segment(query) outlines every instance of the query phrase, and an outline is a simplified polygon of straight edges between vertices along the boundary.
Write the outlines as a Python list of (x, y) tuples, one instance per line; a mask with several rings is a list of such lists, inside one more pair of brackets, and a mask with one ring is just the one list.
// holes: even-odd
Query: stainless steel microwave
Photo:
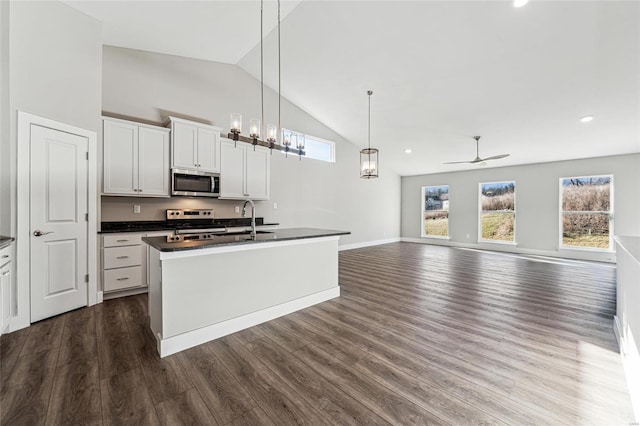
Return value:
[(172, 195), (198, 197), (218, 197), (220, 192), (220, 174), (180, 169), (172, 169), (171, 175)]

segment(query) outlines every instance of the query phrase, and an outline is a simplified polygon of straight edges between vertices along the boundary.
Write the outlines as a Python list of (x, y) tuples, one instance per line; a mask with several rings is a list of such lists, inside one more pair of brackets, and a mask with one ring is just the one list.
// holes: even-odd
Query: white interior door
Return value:
[(30, 225), (31, 323), (36, 321), (74, 309), (88, 304), (86, 276), (87, 272), (87, 240), (88, 226), (85, 216), (88, 212), (87, 193), (88, 143), (86, 137), (76, 135), (35, 125), (31, 125), (30, 142)]

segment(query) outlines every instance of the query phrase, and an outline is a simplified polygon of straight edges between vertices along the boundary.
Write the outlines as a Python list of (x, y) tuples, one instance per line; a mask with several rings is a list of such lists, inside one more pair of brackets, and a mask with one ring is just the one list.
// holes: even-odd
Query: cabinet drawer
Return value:
[(12, 260), (12, 249), (11, 245), (10, 245), (0, 250), (0, 267), (4, 265)]
[(135, 245), (140, 245), (142, 241), (141, 240), (141, 234), (119, 234), (115, 235), (103, 235), (103, 247), (117, 247)]
[(141, 255), (142, 250), (140, 245), (134, 246), (104, 248), (104, 261), (103, 268), (105, 269), (120, 268), (141, 265), (142, 256)]
[(104, 280), (103, 285), (103, 289), (105, 292), (146, 285), (143, 281), (142, 276), (142, 266), (135, 266), (133, 267), (129, 267), (109, 270), (105, 270), (103, 276)]

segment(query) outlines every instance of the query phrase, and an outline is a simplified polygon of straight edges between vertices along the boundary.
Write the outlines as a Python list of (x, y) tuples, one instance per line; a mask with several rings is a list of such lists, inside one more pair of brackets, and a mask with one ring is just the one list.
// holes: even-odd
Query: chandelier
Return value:
[[(232, 113), (230, 116), (230, 131), (227, 136), (231, 140), (253, 144), (255, 150), (256, 145), (267, 147), (273, 152), (273, 149), (284, 151), (288, 155), (289, 152), (299, 155), (300, 159), (305, 153), (305, 138), (304, 134), (300, 134), (289, 131), (284, 132), (280, 124), (281, 110), (281, 46), (280, 29), (281, 25), (280, 12), (280, 0), (277, 1), (277, 23), (278, 57), (278, 124), (267, 124), (265, 133), (263, 130), (264, 121), (264, 75), (263, 20), (264, 0), (260, 1), (260, 31), (261, 35), (260, 44), (260, 49), (261, 119), (251, 119), (249, 125), (249, 130), (248, 137), (242, 135), (242, 115), (238, 113)], [(278, 135), (280, 135), (280, 143), (278, 143)]]

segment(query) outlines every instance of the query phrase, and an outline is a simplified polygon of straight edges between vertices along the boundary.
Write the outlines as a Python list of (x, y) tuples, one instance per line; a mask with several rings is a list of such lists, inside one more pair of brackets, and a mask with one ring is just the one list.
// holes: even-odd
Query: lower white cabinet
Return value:
[(143, 287), (147, 286), (146, 269), (147, 246), (141, 242), (142, 233), (121, 233), (113, 234), (103, 235), (102, 242), (102, 265), (103, 269), (102, 274), (103, 291), (106, 293), (114, 291)]
[(103, 291), (107, 293), (127, 290), (142, 289), (148, 286), (148, 245), (141, 240), (145, 236), (166, 236), (174, 233), (171, 231), (153, 231), (144, 233), (118, 233), (102, 235), (102, 275)]
[(11, 271), (12, 249), (11, 245), (0, 250), (0, 335), (6, 330), (9, 325), (9, 321), (11, 317), (12, 295), (12, 276)]
[(220, 199), (244, 199), (249, 198), (253, 200), (268, 200), (270, 196), (270, 150), (260, 146), (254, 146), (240, 142), (236, 144), (232, 140), (222, 139), (221, 144)]

